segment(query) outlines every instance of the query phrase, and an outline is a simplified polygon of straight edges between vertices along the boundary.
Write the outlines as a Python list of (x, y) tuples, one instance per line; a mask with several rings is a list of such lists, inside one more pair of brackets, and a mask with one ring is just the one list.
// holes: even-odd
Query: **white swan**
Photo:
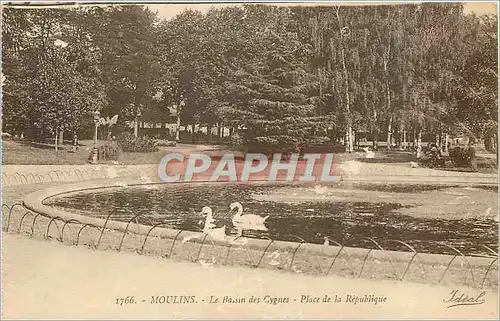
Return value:
[(219, 228), (215, 228), (215, 223), (214, 225), (215, 220), (213, 217), (212, 210), (210, 207), (206, 206), (202, 208), (201, 214), (202, 214), (206, 215), (205, 224), (203, 230), (203, 232), (211, 236), (213, 239), (218, 240), (224, 240), (226, 237), (226, 227), (225, 225)]
[(226, 234), (226, 227), (225, 225), (219, 228), (211, 229), (207, 232), (204, 232), (209, 235), (215, 240), (225, 240), (227, 235)]
[(232, 221), (235, 226), (240, 226), (244, 228), (253, 229), (264, 230), (268, 229), (264, 226), (265, 222), (270, 216), (262, 217), (254, 214), (250, 214), (242, 215), (243, 211), (243, 206), (239, 202), (235, 202), (230, 204), (230, 210), (236, 208), (238, 209), (237, 214), (233, 216)]

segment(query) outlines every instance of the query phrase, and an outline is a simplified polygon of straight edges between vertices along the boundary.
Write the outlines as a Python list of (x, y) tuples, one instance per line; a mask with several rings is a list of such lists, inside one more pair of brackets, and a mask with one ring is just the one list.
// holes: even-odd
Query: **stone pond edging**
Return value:
[[(151, 230), (152, 226), (131, 223), (109, 220), (81, 215), (43, 204), (48, 199), (65, 194), (103, 189), (108, 189), (162, 184), (174, 188), (178, 184), (186, 183), (166, 183), (150, 180), (131, 178), (118, 178), (116, 179), (102, 179), (76, 182), (51, 187), (36, 191), (24, 197), (23, 204), (27, 209), (49, 218), (54, 218), (58, 217), (64, 220), (78, 220), (83, 224), (87, 224), (123, 232), (128, 231), (142, 235), (146, 235), (150, 232), (151, 236), (179, 240), (188, 237), (190, 242), (205, 243), (206, 235), (200, 232), (186, 231), (163, 227), (158, 227)], [(319, 244), (307, 243), (307, 248), (316, 254), (326, 256), (334, 256), (341, 250), (348, 252), (351, 257), (366, 258), (368, 251), (371, 251), (371, 257), (377, 260), (384, 261), (388, 260), (406, 262), (412, 258), (415, 252), (391, 251), (387, 250), (347, 247), (342, 247), (334, 245), (326, 246)], [(425, 264), (431, 264), (446, 265), (453, 259), (454, 255), (419, 253), (420, 260)], [(245, 244), (249, 249), (264, 250), (268, 248), (271, 241), (266, 239), (245, 238)], [(272, 241), (274, 249), (294, 251), (301, 243), (285, 241)], [(467, 260), (472, 266), (485, 267), (491, 264), (491, 257), (468, 257)], [(214, 244), (227, 248), (232, 246), (236, 247), (238, 243), (234, 243), (236, 236), (228, 236), (226, 240), (213, 240)], [(199, 185), (231, 184), (227, 182), (191, 182), (188, 184)], [(250, 184), (266, 184), (266, 182), (255, 181)]]

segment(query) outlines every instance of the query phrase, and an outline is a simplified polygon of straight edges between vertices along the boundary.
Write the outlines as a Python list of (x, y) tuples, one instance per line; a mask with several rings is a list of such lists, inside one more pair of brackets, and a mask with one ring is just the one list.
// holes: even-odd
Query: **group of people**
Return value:
[[(470, 140), (466, 149), (459, 146), (457, 146), (451, 149), (451, 145), (452, 144), (448, 143), (449, 156), (454, 166), (459, 167), (470, 167), (472, 171), (477, 172), (478, 170), (475, 144), (473, 140)], [(445, 167), (445, 161), (442, 155), (441, 150), (436, 143), (432, 143), (429, 147), (429, 151), (425, 154), (420, 147), (417, 150), (417, 158), (419, 162), (425, 165), (432, 167)]]

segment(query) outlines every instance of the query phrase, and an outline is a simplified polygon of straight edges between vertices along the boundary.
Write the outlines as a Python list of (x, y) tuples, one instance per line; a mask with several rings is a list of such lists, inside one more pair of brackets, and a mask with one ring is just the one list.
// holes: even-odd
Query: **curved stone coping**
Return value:
[[(84, 224), (88, 224), (100, 227), (104, 226), (107, 220), (73, 213), (43, 204), (45, 200), (65, 194), (95, 190), (157, 185), (166, 185), (173, 187), (178, 184), (187, 184), (185, 183), (169, 183), (151, 182), (145, 183), (135, 179), (129, 179), (125, 181), (121, 179), (100, 179), (66, 184), (48, 188), (31, 193), (24, 198), (23, 203), (26, 208), (49, 218), (59, 217), (64, 220), (77, 220)], [(225, 247), (238, 246), (240, 240), (245, 239), (245, 245), (252, 249), (264, 250), (269, 247), (269, 250), (289, 250), (293, 251), (299, 247), (300, 243), (285, 241), (273, 241), (270, 247), (271, 240), (267, 239), (241, 238), (238, 241), (236, 236), (229, 236), (224, 240), (211, 240), (202, 232), (183, 231), (159, 226), (150, 232), (150, 236), (180, 240), (189, 236), (189, 241), (198, 243), (209, 242)], [(341, 249), (351, 257), (364, 259), (371, 250), (369, 258), (384, 261), (393, 261), (408, 262), (414, 254), (413, 252), (393, 251), (384, 251), (377, 249), (370, 250), (366, 248), (342, 247), (331, 245), (327, 247), (321, 244), (304, 243), (301, 247), (306, 248), (318, 255), (334, 257)], [(453, 257), (452, 255), (419, 253), (419, 257), (424, 264), (432, 264), (447, 265)], [(490, 265), (493, 257), (466, 257), (470, 264), (477, 267), (486, 267)], [(150, 231), (152, 226), (131, 223), (127, 231), (145, 235)], [(106, 228), (125, 232), (129, 223), (110, 220), (106, 223)], [(211, 185), (232, 184), (227, 182), (189, 182), (193, 185)], [(253, 181), (251, 185), (267, 185), (267, 182)], [(467, 264), (463, 267), (467, 269)]]
[(358, 183), (366, 182), (393, 184), (424, 184), (447, 185), (462, 185), (475, 186), (479, 185), (488, 186), (498, 186), (498, 177), (482, 176), (429, 176), (407, 175), (396, 175), (393, 174), (389, 175), (342, 175), (342, 182), (360, 182)]

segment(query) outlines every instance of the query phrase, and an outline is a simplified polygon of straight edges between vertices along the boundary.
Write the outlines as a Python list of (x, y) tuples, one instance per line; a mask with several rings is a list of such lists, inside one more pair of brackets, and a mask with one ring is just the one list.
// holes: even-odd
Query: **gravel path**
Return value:
[[(207, 264), (183, 263), (126, 253), (115, 253), (68, 247), (50, 242), (42, 242), (24, 237), (5, 234), (3, 238), (3, 279), (2, 318), (125, 318), (129, 319), (136, 318), (214, 318), (219, 319), (242, 318), (390, 318), (457, 318), (496, 319), (498, 315), (498, 293), (488, 291), (480, 298), (486, 301), (479, 305), (446, 308), (449, 304), (443, 302), (454, 289), (476, 297), (483, 291), (464, 287), (453, 288), (386, 281), (354, 280), (346, 278), (297, 275), (260, 269), (256, 270), (240, 267), (214, 267)], [(194, 296), (197, 303), (171, 304), (151, 303), (151, 296), (177, 296)], [(362, 297), (366, 294), (386, 298), (385, 302), (374, 303), (346, 302), (347, 295)], [(246, 303), (222, 303), (223, 296), (246, 298)], [(116, 305), (116, 299), (134, 295), (135, 304)], [(302, 295), (321, 298), (319, 303), (301, 303)], [(283, 299), (281, 303), (271, 304), (266, 296)], [(247, 303), (251, 296), (261, 299), (259, 303)], [(329, 304), (321, 302), (326, 295), (333, 299)], [(211, 296), (219, 298), (218, 303), (209, 303)], [(333, 303), (336, 294), (343, 302)]]

